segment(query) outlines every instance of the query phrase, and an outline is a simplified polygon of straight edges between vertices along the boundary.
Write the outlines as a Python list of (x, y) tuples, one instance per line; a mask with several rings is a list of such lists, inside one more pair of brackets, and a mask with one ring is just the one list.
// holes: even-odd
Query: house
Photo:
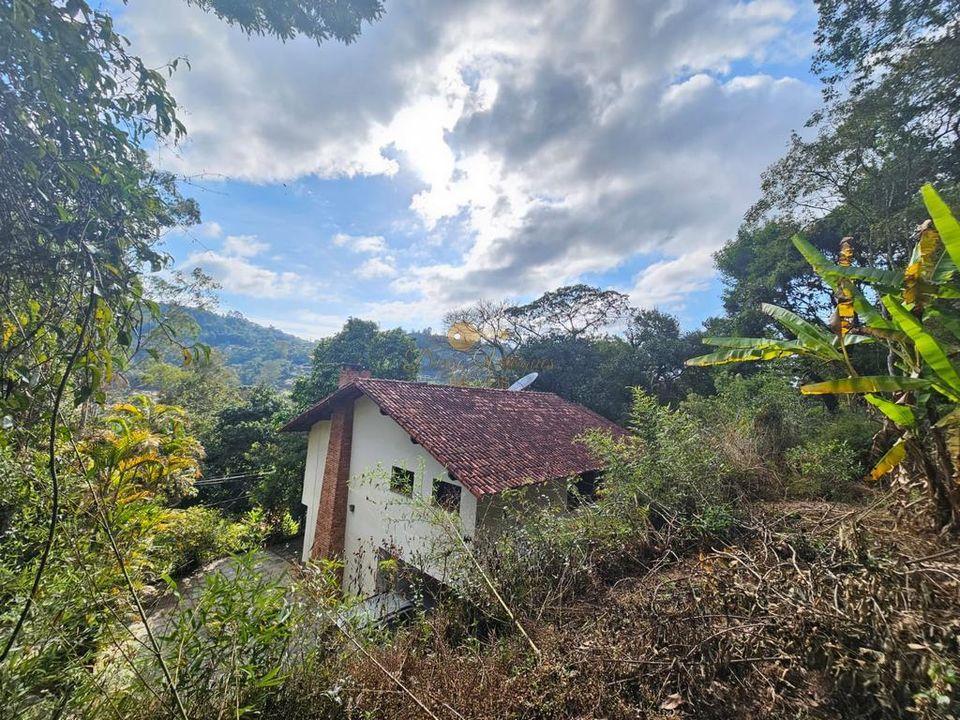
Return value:
[(621, 435), (627, 431), (593, 412), (550, 393), (464, 387), (370, 378), (368, 372), (342, 370), (338, 390), (285, 425), (284, 431), (310, 432), (302, 497), (307, 508), (303, 561), (325, 557), (342, 558), (344, 590), (366, 596), (385, 590), (380, 561), (390, 557), (441, 582), (450, 581), (442, 552), (460, 541), (431, 517), (430, 508), (446, 510), (467, 543), (479, 532), (494, 529), (503, 519), (504, 491), (517, 489), (539, 503), (551, 504), (566, 512), (568, 480), (576, 477), (585, 488), (601, 469), (595, 456), (576, 438), (593, 427)]

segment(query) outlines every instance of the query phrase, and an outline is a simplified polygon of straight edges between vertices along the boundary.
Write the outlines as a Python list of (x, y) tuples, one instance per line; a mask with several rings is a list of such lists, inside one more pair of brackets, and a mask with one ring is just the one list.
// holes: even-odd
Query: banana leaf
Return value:
[(911, 407), (902, 404), (896, 403), (872, 394), (866, 394), (865, 399), (880, 410), (886, 417), (899, 426), (903, 428), (911, 428), (915, 427), (917, 422), (916, 417)]
[[(796, 347), (786, 347), (732, 348), (688, 359), (684, 365), (695, 367), (702, 367), (742, 362), (762, 361), (787, 358), (806, 351), (798, 342)], [(786, 343), (795, 341), (783, 341)]]
[(740, 337), (730, 336), (709, 336), (701, 339), (702, 344), (719, 347), (750, 349), (758, 349), (772, 347), (784, 349), (803, 349), (798, 341), (794, 340), (785, 340), (765, 338)]
[(960, 392), (960, 377), (941, 346), (933, 337), (924, 330), (919, 320), (915, 317), (894, 297), (888, 295), (883, 297), (883, 302), (897, 326), (907, 335), (914, 344), (917, 350), (929, 366), (951, 389)]
[(936, 191), (930, 184), (925, 184), (921, 189), (922, 198), (938, 232), (941, 240), (947, 253), (955, 266), (960, 268), (960, 224), (953, 215), (949, 208)]
[(805, 320), (789, 310), (763, 302), (761, 310), (772, 317), (789, 330), (812, 352), (825, 359), (839, 361), (843, 359), (841, 354), (833, 345), (833, 334)]
[(933, 275), (933, 282), (940, 284), (952, 280), (957, 271), (957, 267), (947, 253), (943, 252), (941, 254)]
[(902, 281), (903, 274), (896, 271), (865, 267), (845, 267), (831, 262), (816, 248), (801, 236), (795, 235), (792, 239), (793, 244), (818, 274), (830, 283), (838, 278), (847, 278), (892, 287), (898, 287)]
[[(838, 265), (832, 263), (815, 247), (799, 234), (792, 237), (793, 244), (804, 257), (818, 275), (835, 291), (839, 291), (841, 287), (841, 281), (838, 273), (830, 272), (834, 269), (841, 269)], [(894, 331), (895, 327), (870, 303), (859, 289), (851, 282), (847, 287), (851, 293), (855, 311), (865, 325), (871, 328)]]
[[(874, 338), (863, 334), (850, 333), (844, 336), (843, 341), (843, 346), (848, 346), (856, 344), (876, 342)], [(839, 347), (840, 341), (839, 337), (834, 336), (832, 343), (835, 347)]]
[(881, 458), (870, 472), (869, 477), (873, 480), (878, 480), (900, 464), (906, 455), (906, 449), (905, 438), (900, 438)]
[(903, 284), (903, 272), (866, 267), (849, 267), (833, 266), (828, 272), (832, 275), (853, 280), (863, 281), (884, 290), (896, 290)]
[(882, 392), (907, 392), (931, 387), (931, 383), (928, 379), (887, 375), (879, 376), (860, 376), (836, 379), (822, 382), (804, 385), (800, 389), (801, 393), (807, 395), (830, 394), (871, 393)]

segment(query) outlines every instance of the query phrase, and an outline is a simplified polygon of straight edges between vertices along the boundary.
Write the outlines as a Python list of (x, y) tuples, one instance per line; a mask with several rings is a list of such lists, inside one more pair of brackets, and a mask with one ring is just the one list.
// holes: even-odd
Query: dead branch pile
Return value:
[[(722, 545), (623, 580), (531, 628), (543, 656), (537, 659), (518, 636), (491, 642), (451, 644), (443, 613), (377, 653), (379, 661), (397, 675), (440, 718), (903, 718), (952, 718), (960, 711), (960, 548), (943, 540), (899, 532), (885, 515), (810, 503), (759, 512), (748, 525), (746, 539), (734, 545)], [(349, 671), (341, 712), (347, 717), (417, 718), (423, 713), (379, 670), (361, 658)]]

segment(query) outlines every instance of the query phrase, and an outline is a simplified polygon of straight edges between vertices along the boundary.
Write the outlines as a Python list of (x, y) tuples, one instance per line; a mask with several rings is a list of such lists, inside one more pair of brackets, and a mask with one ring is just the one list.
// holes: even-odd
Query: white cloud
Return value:
[(335, 246), (342, 247), (346, 247), (355, 252), (364, 253), (379, 253), (384, 252), (387, 248), (386, 242), (384, 236), (356, 236), (343, 233), (338, 233), (333, 236), (332, 241)]
[(709, 285), (713, 272), (713, 264), (712, 253), (706, 250), (699, 250), (674, 259), (666, 260), (651, 264), (636, 276), (633, 287), (629, 292), (633, 304), (642, 308), (659, 307), (677, 311), (684, 307), (684, 299), (689, 293), (705, 290)]
[(279, 318), (264, 316), (252, 316), (248, 318), (252, 321), (267, 326), (272, 326), (288, 333), (310, 340), (315, 340), (332, 335), (341, 329), (347, 318), (341, 315), (320, 313), (304, 310), (298, 310)]
[(216, 279), (227, 292), (262, 298), (278, 298), (304, 295), (306, 289), (302, 277), (293, 272), (278, 272), (256, 265), (241, 257), (228, 255), (209, 250), (190, 254), (183, 263), (187, 266), (199, 266)]
[(363, 263), (356, 269), (355, 274), (362, 279), (387, 278), (397, 275), (397, 271), (389, 257), (375, 257), (369, 259)]
[(279, 272), (255, 264), (249, 259), (269, 248), (268, 244), (260, 241), (254, 235), (228, 235), (223, 241), (220, 251), (207, 250), (190, 254), (184, 261), (185, 266), (200, 266), (218, 282), (228, 292), (259, 298), (279, 298), (295, 296), (311, 295), (313, 290), (300, 275), (294, 272)]
[(215, 238), (220, 237), (223, 231), (221, 225), (215, 221), (207, 221), (200, 224), (199, 229), (200, 233), (206, 237)]
[[(532, 0), (393, 0), (384, 17), (350, 46), (250, 37), (177, 0), (128, 5), (125, 16), (137, 50), (153, 63), (186, 54), (193, 70), (175, 73), (172, 84), (190, 134), (178, 153), (160, 158), (177, 169), (270, 183), (305, 176), (394, 175), (400, 171), (419, 183), (409, 205), (428, 233), (457, 238), (457, 257), (422, 261), (390, 286), (435, 309), (481, 297), (537, 293), (588, 272), (607, 272), (640, 253), (668, 257), (640, 274), (634, 294), (638, 301), (676, 304), (710, 278), (709, 254), (731, 236), (758, 190), (760, 171), (783, 151), (789, 131), (800, 125), (819, 100), (817, 89), (802, 80), (751, 71), (733, 75), (732, 68), (762, 66), (767, 59), (792, 61), (799, 47), (791, 22), (809, 9), (801, 0), (574, 0), (546, 4)], [(332, 242), (372, 256), (355, 271), (366, 278), (398, 275), (382, 237), (337, 235)], [(695, 264), (698, 280), (683, 277), (680, 267)]]
[(227, 254), (242, 257), (252, 257), (261, 253), (269, 248), (268, 244), (257, 239), (257, 237), (252, 235), (228, 235), (223, 242), (223, 251)]

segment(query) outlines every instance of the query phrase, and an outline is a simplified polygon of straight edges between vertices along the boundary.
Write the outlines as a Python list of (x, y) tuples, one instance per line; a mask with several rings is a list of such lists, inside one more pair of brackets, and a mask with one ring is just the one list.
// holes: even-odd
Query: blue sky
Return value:
[(168, 235), (167, 248), (181, 270), (199, 266), (221, 282), (221, 307), (311, 339), (332, 333), (351, 315), (409, 328), (440, 327), (446, 310), (480, 299), (526, 300), (558, 285), (582, 281), (629, 292), (636, 304), (673, 311), (691, 328), (719, 309), (719, 289), (709, 256), (732, 234), (758, 191), (760, 171), (783, 153), (791, 130), (799, 130), (819, 101), (819, 88), (808, 71), (815, 17), (811, 3), (786, 0), (591, 1), (387, 0), (385, 17), (349, 46), (248, 37), (178, 0), (153, 0), (122, 8), (119, 22), (137, 50), (154, 66), (182, 55), (191, 61), (170, 79), (189, 137), (179, 146), (152, 150), (156, 162), (189, 178), (186, 188), (200, 203), (204, 224)]

